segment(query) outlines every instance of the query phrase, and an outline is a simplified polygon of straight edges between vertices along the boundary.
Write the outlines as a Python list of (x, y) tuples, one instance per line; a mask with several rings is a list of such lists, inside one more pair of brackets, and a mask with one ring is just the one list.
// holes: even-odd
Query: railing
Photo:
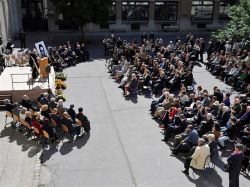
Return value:
[[(32, 78), (32, 74), (30, 73), (27, 73), (23, 74), (10, 74), (11, 76), (12, 87), (12, 91), (14, 91), (15, 90), (14, 85), (15, 84), (22, 84), (26, 83), (27, 84), (28, 82), (29, 90), (29, 91), (34, 89), (34, 83), (48, 83), (48, 88), (49, 86), (49, 78), (44, 79), (40, 80), (39, 79), (37, 80)], [(14, 81), (14, 77), (17, 76), (25, 76), (23, 75), (27, 75), (28, 79), (28, 81)]]

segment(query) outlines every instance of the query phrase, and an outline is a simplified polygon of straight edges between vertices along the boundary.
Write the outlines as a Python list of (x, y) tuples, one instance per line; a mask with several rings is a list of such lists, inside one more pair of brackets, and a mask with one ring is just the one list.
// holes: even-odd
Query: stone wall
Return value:
[(14, 39), (18, 34), (21, 28), (21, 13), (20, 6), (21, 0), (0, 0), (0, 34), (2, 37), (3, 42), (4, 46), (6, 44), (8, 39)]

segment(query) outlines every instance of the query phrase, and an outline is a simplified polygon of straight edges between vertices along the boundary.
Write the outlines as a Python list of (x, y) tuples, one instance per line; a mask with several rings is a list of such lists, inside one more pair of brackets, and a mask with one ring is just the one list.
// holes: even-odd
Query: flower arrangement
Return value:
[(56, 89), (63, 89), (63, 90), (67, 88), (66, 84), (60, 79), (56, 79), (55, 82)]
[(63, 92), (60, 88), (59, 90), (56, 90), (55, 95), (55, 97), (57, 101), (61, 99), (64, 101), (66, 101), (66, 99), (64, 95), (63, 96)]
[(59, 80), (66, 81), (67, 79), (67, 75), (65, 73), (61, 72), (57, 72), (55, 76), (56, 78), (57, 79), (61, 79)]

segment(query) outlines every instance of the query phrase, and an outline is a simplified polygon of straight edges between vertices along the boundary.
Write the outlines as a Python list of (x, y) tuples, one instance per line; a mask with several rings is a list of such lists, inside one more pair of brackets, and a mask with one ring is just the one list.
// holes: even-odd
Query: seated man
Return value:
[(76, 116), (77, 119), (80, 120), (85, 132), (89, 134), (90, 132), (91, 126), (90, 128), (90, 123), (86, 115), (83, 114), (83, 108), (79, 107), (81, 108), (78, 108), (78, 112), (79, 112)]
[(74, 109), (74, 106), (75, 105), (71, 104), (69, 109), (67, 109), (67, 111), (69, 115), (73, 121), (74, 125), (75, 123), (76, 113)]
[(20, 104), (24, 107), (28, 109), (29, 110), (32, 106), (32, 104), (28, 96), (27, 95), (23, 95), (23, 98)]
[(58, 107), (57, 106), (57, 103), (55, 98), (53, 96), (50, 100), (49, 104), (48, 105), (51, 112), (54, 108)]
[(150, 110), (152, 114), (155, 112), (156, 108), (160, 106), (166, 98), (169, 98), (167, 97), (171, 94), (169, 92), (164, 90), (163, 93), (157, 100), (153, 100), (151, 103), (150, 109), (149, 112)]
[(61, 124), (65, 125), (68, 128), (70, 137), (70, 142), (74, 139), (74, 135), (77, 134), (76, 140), (77, 139), (82, 138), (82, 136), (80, 136), (80, 127), (75, 125), (74, 123), (73, 125), (73, 120), (72, 120), (67, 112), (65, 112), (64, 111), (63, 116), (61, 120)]
[(43, 120), (42, 130), (46, 131), (48, 134), (50, 138), (54, 138), (56, 140), (59, 138), (56, 134), (54, 130), (53, 131), (53, 127), (48, 119), (44, 119), (46, 120)]
[(166, 125), (166, 129), (164, 130), (166, 130), (164, 138), (162, 141), (168, 141), (168, 140), (171, 135), (175, 135), (183, 133), (187, 127), (187, 123), (185, 119), (185, 116), (182, 114), (180, 114), (179, 118), (175, 118), (175, 119), (174, 123), (173, 123)]
[(10, 112), (13, 116), (12, 110), (17, 106), (15, 104), (11, 104), (9, 99), (5, 99), (4, 102), (5, 106), (5, 110), (8, 112)]
[(214, 123), (212, 118), (212, 114), (211, 113), (207, 113), (206, 117), (206, 121), (202, 121), (202, 122), (198, 129), (198, 133), (201, 138), (202, 136), (203, 135), (213, 130), (212, 129)]
[(46, 91), (44, 94), (43, 92), (43, 96), (40, 98), (39, 102), (42, 104), (40, 105), (48, 105), (50, 101), (49, 100), (49, 95)]
[(198, 145), (195, 150), (191, 157), (187, 157), (184, 165), (185, 169), (186, 170), (182, 171), (184, 173), (188, 175), (189, 173), (188, 169), (189, 171), (190, 165), (193, 168), (200, 170), (203, 169), (204, 165), (204, 164), (208, 164), (210, 160), (207, 160), (207, 158), (210, 154), (210, 150), (209, 146), (205, 143), (206, 141), (202, 138), (200, 138), (198, 142)]
[(191, 149), (192, 147), (197, 145), (199, 137), (198, 133), (197, 132), (193, 127), (192, 125), (188, 125), (187, 129), (188, 133), (188, 135), (177, 147), (170, 149), (172, 150), (172, 154), (177, 155), (181, 152), (184, 153), (188, 153)]

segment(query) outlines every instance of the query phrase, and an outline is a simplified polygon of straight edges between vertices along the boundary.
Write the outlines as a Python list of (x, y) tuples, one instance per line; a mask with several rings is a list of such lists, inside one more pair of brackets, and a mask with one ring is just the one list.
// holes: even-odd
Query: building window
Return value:
[(194, 0), (196, 1), (192, 1), (191, 16), (192, 21), (212, 21), (213, 17), (213, 1), (198, 1)]
[(227, 7), (230, 3), (230, 1), (228, 0), (222, 0), (220, 1), (219, 14), (219, 19), (222, 20), (228, 20), (228, 16)]
[(130, 1), (128, 2), (122, 2), (122, 17), (124, 21), (147, 21), (149, 18), (149, 4), (148, 2), (138, 1)]
[(42, 0), (22, 0), (23, 16), (23, 17), (31, 19), (45, 19), (45, 15), (46, 17), (44, 10), (44, 1)]
[(47, 1), (45, 0), (23, 0), (21, 1), (22, 9), (22, 21), (23, 27), (24, 29), (33, 30), (47, 30), (48, 28), (48, 19), (47, 15), (48, 11)]
[(176, 21), (177, 19), (178, 6), (178, 2), (155, 2), (155, 20), (158, 21)]
[(109, 15), (108, 20), (111, 21), (116, 21), (116, 2), (112, 2), (114, 3), (109, 7)]

